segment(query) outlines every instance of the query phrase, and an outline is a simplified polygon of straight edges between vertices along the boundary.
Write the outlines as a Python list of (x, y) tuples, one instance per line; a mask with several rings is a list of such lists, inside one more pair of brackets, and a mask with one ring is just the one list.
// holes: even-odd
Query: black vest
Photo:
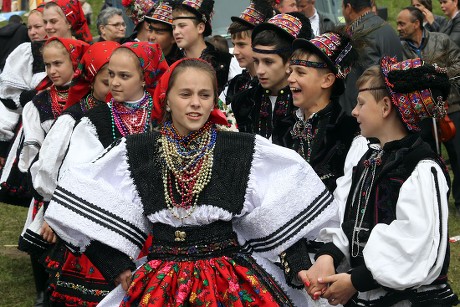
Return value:
[[(240, 213), (243, 207), (249, 175), (253, 158), (255, 137), (249, 134), (229, 132), (218, 132), (214, 153), (213, 166), (211, 180), (201, 193), (197, 204), (209, 204), (223, 209), (236, 215)], [(156, 132), (144, 133), (146, 134), (131, 135), (126, 138), (127, 145), (128, 161), (131, 175), (144, 205), (144, 214), (149, 215), (164, 210), (166, 206), (162, 176), (162, 168), (166, 163), (160, 152), (160, 133)]]

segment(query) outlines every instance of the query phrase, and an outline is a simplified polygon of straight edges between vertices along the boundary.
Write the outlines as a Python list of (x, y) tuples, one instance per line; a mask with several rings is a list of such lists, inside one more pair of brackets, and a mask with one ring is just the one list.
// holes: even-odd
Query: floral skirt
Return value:
[(123, 301), (120, 306), (126, 307), (131, 306), (166, 306), (170, 307), (195, 306), (224, 306), (228, 307), (239, 306), (293, 306), (289, 299), (268, 273), (256, 264), (253, 258), (245, 254), (235, 254), (231, 257), (225, 256), (199, 260), (185, 261), (163, 260), (150, 260), (139, 269), (133, 276), (133, 280)]

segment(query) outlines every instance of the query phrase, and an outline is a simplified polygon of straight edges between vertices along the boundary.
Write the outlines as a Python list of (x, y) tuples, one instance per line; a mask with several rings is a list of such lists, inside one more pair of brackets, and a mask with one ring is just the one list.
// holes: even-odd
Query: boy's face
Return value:
[[(330, 80), (326, 78), (328, 74), (333, 74), (324, 68), (319, 69), (317, 68), (307, 67), (299, 65), (290, 65), (289, 68), (290, 73), (288, 78), (289, 86), (291, 90), (293, 99), (293, 104), (300, 108), (306, 108), (315, 104), (326, 93), (324, 89), (330, 88), (333, 84)], [(321, 62), (317, 56), (309, 54), (299, 59), (314, 62)]]
[(245, 33), (241, 33), (238, 37), (236, 35), (232, 36), (232, 41), (234, 48), (233, 53), (239, 64), (240, 68), (247, 68), (254, 63), (253, 54), (251, 43), (251, 37)]
[[(383, 124), (383, 117), (384, 105), (382, 100), (376, 101), (370, 90), (365, 90), (359, 92), (356, 105), (352, 112), (352, 116), (354, 116), (359, 124), (360, 125), (361, 133), (364, 137), (378, 137), (380, 133), (379, 132)], [(370, 81), (365, 84), (361, 86), (358, 90), (361, 90), (367, 88), (372, 88), (372, 82)]]
[[(288, 85), (287, 78), (288, 76), (287, 71), (289, 62), (284, 63), (280, 55), (276, 54), (265, 54), (254, 52), (253, 56), (256, 73), (260, 84), (263, 88), (271, 91), (271, 93), (275, 94), (284, 87)], [(274, 46), (268, 46), (256, 45), (255, 48), (263, 50), (274, 50)]]
[(168, 25), (164, 23), (158, 22), (153, 22), (149, 25), (149, 29), (151, 30), (153, 36), (153, 40), (152, 41), (159, 44), (164, 54), (167, 55), (175, 42), (174, 38), (171, 31), (171, 27)]
[[(204, 31), (204, 24), (200, 23), (196, 26), (193, 19), (174, 19), (173, 22), (173, 35), (177, 45), (181, 48), (188, 49), (201, 39), (203, 39), (202, 35)], [(195, 17), (191, 15), (181, 14), (173, 15), (174, 18), (181, 17)]]

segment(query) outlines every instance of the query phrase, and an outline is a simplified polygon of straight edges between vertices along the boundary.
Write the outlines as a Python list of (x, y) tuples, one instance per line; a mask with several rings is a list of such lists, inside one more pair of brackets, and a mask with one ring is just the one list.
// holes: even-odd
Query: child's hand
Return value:
[(318, 277), (326, 277), (335, 274), (335, 269), (333, 263), (333, 258), (327, 255), (324, 255), (319, 257), (310, 269), (306, 271), (300, 271), (298, 277), (304, 284), (308, 294), (313, 298), (311, 299), (317, 300), (326, 289), (327, 288), (327, 284), (318, 283)]
[(115, 285), (118, 286), (121, 282), (122, 288), (126, 291), (127, 291), (131, 283), (132, 279), (132, 274), (131, 270), (128, 269), (121, 273), (115, 280)]
[(353, 296), (357, 291), (354, 287), (351, 281), (351, 275), (347, 273), (340, 273), (342, 274), (337, 274), (326, 277), (321, 277), (318, 279), (319, 283), (326, 285), (329, 284), (329, 286), (323, 294), (322, 297), (326, 298), (331, 305), (346, 304)]
[(56, 243), (57, 237), (53, 231), (50, 227), (46, 222), (43, 222), (43, 224), (40, 230), (40, 234), (44, 239), (46, 241), (49, 243), (53, 244)]

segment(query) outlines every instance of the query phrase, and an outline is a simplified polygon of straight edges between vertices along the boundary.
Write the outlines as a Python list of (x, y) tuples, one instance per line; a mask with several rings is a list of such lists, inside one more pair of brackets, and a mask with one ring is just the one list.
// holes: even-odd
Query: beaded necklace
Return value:
[[(262, 98), (259, 116), (258, 128), (259, 134), (267, 138), (268, 138), (272, 135), (273, 121), (274, 116), (272, 114), (272, 104), (270, 98), (270, 90), (264, 90)], [(278, 117), (282, 117), (287, 116), (289, 108), (289, 104), (291, 100), (291, 95), (290, 91), (285, 88), (280, 90), (276, 98), (274, 110), (274, 114)]]
[[(374, 182), (377, 167), (381, 165), (382, 161), (383, 150), (379, 150), (372, 153), (370, 158), (364, 161), (365, 169), (358, 182), (354, 192), (353, 199), (353, 204), (358, 198), (358, 204), (357, 204), (355, 221), (352, 236), (351, 256), (354, 258), (358, 257), (360, 250), (360, 246), (359, 235), (362, 229), (362, 225), (364, 220), (371, 192)], [(369, 172), (370, 174), (370, 184), (365, 187), (365, 183), (369, 181)], [(361, 213), (361, 217), (359, 221), (359, 219)], [(364, 200), (364, 203), (361, 202)]]
[(104, 103), (104, 102), (99, 100), (94, 97), (92, 93), (90, 93), (81, 101), (80, 105), (83, 112), (85, 113), (91, 109), (96, 106)]
[(49, 94), (51, 102), (51, 107), (52, 113), (54, 118), (57, 118), (62, 112), (65, 104), (68, 98), (68, 96), (69, 88), (58, 89), (53, 84), (49, 90)]
[[(299, 150), (299, 154), (308, 162), (310, 162), (312, 150), (311, 144), (315, 137), (318, 131), (318, 126), (313, 130), (313, 122), (317, 115), (317, 113), (314, 113), (313, 116), (306, 120), (297, 120), (292, 129), (291, 134), (293, 138), (298, 138), (300, 143)], [(307, 143), (307, 151), (305, 154), (305, 140)]]
[(147, 131), (149, 127), (149, 121), (153, 103), (151, 95), (147, 93), (145, 93), (144, 97), (136, 104), (128, 106), (123, 103), (115, 102), (113, 97), (108, 104), (111, 111), (112, 131), (113, 138), (116, 139), (115, 126), (123, 137), (129, 135), (143, 133)]
[[(212, 123), (208, 122), (200, 129), (191, 133), (185, 137), (181, 137), (171, 122), (166, 122), (161, 129), (161, 151), (165, 162), (162, 169), (162, 175), (166, 205), (168, 209), (175, 218), (182, 220), (190, 216), (196, 208), (199, 196), (209, 182), (211, 178), (213, 163), (213, 154), (217, 136), (217, 132)], [(174, 194), (176, 192), (179, 196), (181, 201), (176, 201)]]

